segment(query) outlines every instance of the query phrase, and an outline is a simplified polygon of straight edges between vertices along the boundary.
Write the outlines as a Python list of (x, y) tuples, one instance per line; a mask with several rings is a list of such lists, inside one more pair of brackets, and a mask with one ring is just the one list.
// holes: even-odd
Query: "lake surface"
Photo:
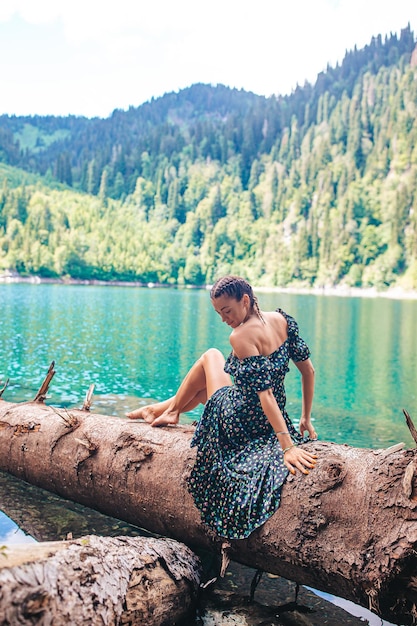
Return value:
[[(121, 416), (136, 403), (136, 399), (161, 399), (173, 394), (188, 369), (203, 351), (214, 345), (227, 355), (230, 350), (229, 329), (212, 309), (207, 290), (56, 285), (4, 284), (0, 286), (0, 381), (11, 380), (3, 398), (10, 401), (30, 400), (39, 388), (51, 362), (55, 361), (56, 372), (47, 402), (59, 406), (81, 406), (90, 385), (95, 385), (93, 410)], [(413, 445), (402, 411), (404, 407), (417, 422), (417, 301), (306, 295), (260, 292), (258, 296), (262, 309), (270, 310), (279, 306), (295, 317), (299, 324), (301, 334), (310, 347), (316, 371), (316, 391), (313, 415), (320, 438), (362, 447), (385, 447), (400, 441)], [(293, 366), (286, 380), (289, 414), (296, 423), (300, 414), (300, 380), (297, 369)], [(201, 413), (198, 409), (187, 416), (191, 421)]]
[[(173, 394), (188, 369), (203, 351), (214, 345), (227, 355), (230, 350), (229, 329), (212, 309), (207, 290), (40, 284), (0, 284), (0, 388), (10, 379), (2, 398), (9, 401), (24, 401), (32, 399), (41, 385), (51, 362), (55, 361), (56, 373), (51, 384), (47, 404), (66, 407), (81, 407), (90, 384), (95, 384), (92, 411), (123, 417), (126, 411), (151, 399), (163, 399)], [(401, 409), (406, 408), (417, 424), (417, 301), (290, 294), (260, 291), (257, 295), (262, 309), (271, 310), (279, 306), (298, 320), (301, 335), (310, 347), (316, 372), (316, 391), (313, 414), (319, 438), (360, 447), (381, 448), (403, 441), (409, 447), (415, 447)], [(301, 409), (300, 376), (293, 365), (286, 379), (288, 411), (294, 422), (298, 421)], [(10, 518), (0, 513), (0, 542), (25, 538)], [(192, 421), (197, 419), (202, 412), (198, 409), (183, 418)]]

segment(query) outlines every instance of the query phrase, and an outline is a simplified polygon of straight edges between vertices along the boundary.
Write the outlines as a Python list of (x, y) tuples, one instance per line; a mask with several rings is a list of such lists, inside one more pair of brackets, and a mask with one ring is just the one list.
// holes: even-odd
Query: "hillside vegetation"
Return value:
[(240, 273), (261, 286), (307, 286), (344, 285), (382, 289), (395, 285), (417, 290), (417, 57), (414, 35), (408, 26), (398, 36), (376, 37), (364, 49), (347, 52), (342, 64), (318, 75), (315, 85), (305, 84), (289, 96), (267, 98), (221, 86), (197, 84), (127, 111), (116, 110), (107, 120), (73, 117), (0, 117), (0, 175), (4, 182), (0, 194), (0, 270), (12, 269), (24, 275), (57, 276), (199, 285), (212, 282), (217, 275), (228, 272)]

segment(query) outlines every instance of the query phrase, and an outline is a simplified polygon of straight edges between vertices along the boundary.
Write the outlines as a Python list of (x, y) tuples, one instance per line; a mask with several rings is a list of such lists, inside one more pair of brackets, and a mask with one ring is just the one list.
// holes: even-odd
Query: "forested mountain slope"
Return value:
[(407, 26), (398, 37), (374, 38), (368, 47), (347, 53), (342, 64), (319, 75), (314, 86), (306, 84), (289, 96), (266, 98), (221, 86), (197, 85), (125, 111), (115, 111), (108, 119), (0, 116), (0, 174), (5, 182), (0, 196), (0, 268), (40, 275), (200, 284), (210, 283), (217, 274), (231, 271), (243, 274), (258, 285), (345, 285), (386, 287), (395, 284), (417, 289), (417, 55), (413, 33)]

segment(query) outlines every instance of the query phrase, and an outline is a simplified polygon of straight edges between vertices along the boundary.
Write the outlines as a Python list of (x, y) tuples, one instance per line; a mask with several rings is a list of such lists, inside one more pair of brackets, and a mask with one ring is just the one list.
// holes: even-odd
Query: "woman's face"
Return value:
[(232, 297), (226, 295), (222, 295), (211, 300), (212, 303), (215, 310), (221, 317), (223, 322), (229, 325), (230, 327), (235, 328), (243, 322), (247, 316), (250, 304), (249, 296), (245, 293), (240, 301), (239, 301)]

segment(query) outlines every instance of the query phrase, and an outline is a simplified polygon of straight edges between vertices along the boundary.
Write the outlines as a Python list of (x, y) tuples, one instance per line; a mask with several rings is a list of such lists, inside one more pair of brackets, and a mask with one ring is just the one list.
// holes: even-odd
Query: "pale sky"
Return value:
[(198, 82), (224, 85), (248, 90), (260, 95), (287, 94), (307, 80), (314, 83), (319, 72), (342, 61), (346, 51), (369, 44), (372, 36), (398, 34), (409, 22), (417, 38), (417, 0), (212, 0), (204, 2), (196, 0), (16, 0), (0, 0), (0, 70), (1, 82), (0, 113), (20, 115), (77, 115), (108, 117), (114, 109), (127, 109), (171, 91), (177, 91)]

